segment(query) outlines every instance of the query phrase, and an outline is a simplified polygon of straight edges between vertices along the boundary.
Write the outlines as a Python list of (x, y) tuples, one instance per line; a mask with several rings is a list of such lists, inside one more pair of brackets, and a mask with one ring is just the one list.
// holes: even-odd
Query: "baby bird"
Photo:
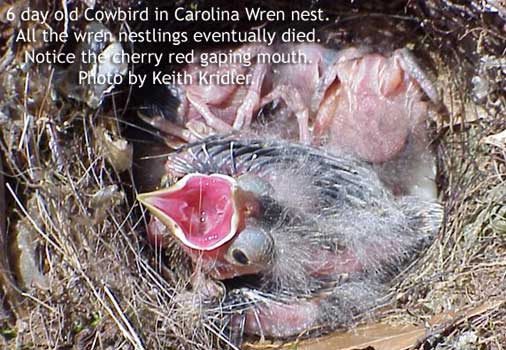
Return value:
[(385, 187), (369, 164), (350, 156), (337, 156), (309, 146), (283, 141), (216, 136), (190, 145), (171, 155), (166, 165), (167, 174), (176, 181), (172, 186), (155, 192), (140, 194), (138, 198), (154, 216), (148, 233), (157, 240), (171, 240), (165, 233), (170, 231), (183, 249), (210, 279), (230, 282), (219, 307), (230, 316), (230, 325), (245, 333), (273, 337), (292, 337), (309, 330), (329, 330), (349, 323), (375, 306), (385, 294), (385, 288), (391, 278), (415, 257), (431, 240), (438, 230), (442, 219), (442, 209), (440, 204), (413, 196), (394, 197)]

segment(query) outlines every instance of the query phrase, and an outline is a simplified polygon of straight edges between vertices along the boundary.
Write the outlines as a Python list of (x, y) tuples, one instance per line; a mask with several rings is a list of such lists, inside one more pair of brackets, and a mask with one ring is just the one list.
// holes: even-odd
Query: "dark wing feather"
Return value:
[(300, 144), (281, 141), (249, 139), (235, 139), (228, 137), (212, 137), (187, 146), (169, 157), (168, 166), (169, 172), (174, 173), (180, 176), (189, 173), (201, 173), (205, 174), (218, 173), (229, 175), (235, 177), (245, 173), (254, 173), (261, 176), (266, 176), (283, 168), (291, 169), (300, 173), (307, 173), (311, 175), (313, 186), (321, 191), (321, 201), (335, 203), (337, 199), (344, 199), (344, 194), (353, 197), (354, 201), (370, 201), (374, 198), (381, 199), (387, 196), (375, 172), (367, 163), (348, 156), (337, 157), (319, 149)]

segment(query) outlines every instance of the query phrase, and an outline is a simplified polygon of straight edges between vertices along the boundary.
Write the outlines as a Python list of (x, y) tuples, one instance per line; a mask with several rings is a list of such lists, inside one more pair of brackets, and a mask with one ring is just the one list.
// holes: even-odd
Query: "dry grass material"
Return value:
[[(3, 257), (1, 262), (0, 349), (212, 349), (228, 347), (220, 309), (202, 309), (196, 296), (188, 292), (188, 279), (173, 273), (188, 262), (176, 252), (169, 256), (148, 244), (143, 236), (146, 219), (134, 198), (136, 191), (131, 168), (118, 174), (125, 164), (114, 164), (119, 152), (114, 141), (125, 139), (125, 116), (128, 112), (129, 91), (113, 92), (99, 109), (94, 109), (55, 93), (55, 69), (48, 66), (21, 67), (22, 47), (14, 45), (10, 37), (21, 25), (1, 20), (6, 4), (0, 7), (0, 146), (5, 177), (6, 227), (0, 228)], [(368, 2), (352, 5), (321, 4), (345, 26), (355, 20), (386, 20), (393, 29), (401, 32), (399, 45), (411, 45), (433, 69), (443, 93), (446, 112), (436, 119), (435, 141), (439, 158), (441, 198), (446, 208), (444, 229), (423, 257), (400, 276), (391, 290), (395, 302), (380, 311), (381, 326), (377, 325), (384, 339), (401, 334), (399, 326), (408, 326), (416, 336), (406, 344), (406, 338), (386, 344), (384, 348), (463, 349), (504, 349), (506, 345), (506, 213), (506, 185), (504, 181), (506, 161), (506, 140), (500, 133), (506, 129), (506, 71), (504, 57), (506, 10), (497, 2), (498, 13), (482, 7), (482, 2), (466, 5), (451, 1), (429, 0), (415, 4)], [(337, 349), (353, 336), (340, 332), (326, 344)], [(358, 43), (367, 33), (350, 34), (332, 29), (338, 38)], [(366, 334), (357, 345), (383, 349)], [(69, 2), (33, 2), (34, 6), (76, 5)], [(317, 346), (302, 342), (287, 346), (315, 350)], [(97, 6), (125, 6), (121, 1), (114, 3), (97, 1)], [(255, 344), (251, 348), (270, 348), (279, 344)], [(11, 1), (18, 7), (27, 6), (28, 1)], [(288, 6), (280, 1), (266, 6)], [(128, 162), (129, 154), (119, 154)]]

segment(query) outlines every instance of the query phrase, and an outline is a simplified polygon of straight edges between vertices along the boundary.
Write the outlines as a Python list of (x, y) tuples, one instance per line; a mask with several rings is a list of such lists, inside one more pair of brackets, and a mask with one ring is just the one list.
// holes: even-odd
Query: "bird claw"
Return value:
[(277, 99), (283, 100), (288, 108), (292, 110), (297, 120), (299, 128), (299, 141), (304, 144), (310, 144), (309, 121), (309, 112), (303, 101), (301, 96), (297, 89), (288, 85), (279, 85), (260, 101), (260, 106), (264, 106), (269, 103)]
[(196, 119), (193, 119), (189, 121), (185, 125), (193, 137), (192, 142), (203, 139), (208, 136), (214, 134), (214, 130), (208, 125), (202, 121), (200, 121)]
[(441, 98), (439, 93), (433, 82), (429, 77), (425, 71), (421, 68), (413, 54), (410, 50), (406, 48), (396, 50), (393, 54), (393, 57), (399, 64), (404, 72), (409, 75), (412, 79), (416, 81), (424, 92), (427, 95), (434, 105), (438, 106), (441, 102)]

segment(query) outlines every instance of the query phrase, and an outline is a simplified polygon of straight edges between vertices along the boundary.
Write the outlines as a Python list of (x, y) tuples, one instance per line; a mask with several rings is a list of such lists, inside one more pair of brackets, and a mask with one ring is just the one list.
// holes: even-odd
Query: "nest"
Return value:
[[(143, 235), (146, 219), (135, 200), (136, 188), (132, 177), (137, 162), (132, 159), (132, 140), (124, 137), (136, 106), (132, 101), (132, 92), (126, 87), (117, 88), (98, 106), (67, 98), (57, 89), (55, 67), (46, 65), (23, 66), (23, 45), (14, 44), (12, 35), (23, 26), (38, 25), (4, 20), (7, 7), (61, 8), (63, 2), (13, 1), (0, 7), (0, 141), (6, 198), (0, 198), (1, 266), (0, 348), (111, 349), (224, 348), (226, 344), (219, 321), (211, 319), (180, 297), (187, 286), (163, 266), (161, 251), (149, 245)], [(449, 0), (406, 2), (357, 1), (350, 4), (259, 2), (261, 6), (272, 9), (299, 6), (319, 6), (337, 22), (328, 28), (329, 39), (387, 47), (410, 46), (433, 72), (447, 111), (435, 120), (436, 128), (434, 137), (439, 165), (438, 185), (446, 213), (444, 227), (428, 251), (397, 279), (392, 289), (393, 302), (379, 312), (374, 325), (353, 332), (332, 334), (319, 343), (308, 341), (287, 345), (306, 349), (360, 347), (383, 349), (421, 348), (426, 349), (503, 349), (506, 343), (505, 269), (506, 265), (506, 187), (504, 180), (506, 161), (506, 120), (506, 63), (504, 57), (506, 10), (498, 1), (460, 2)], [(387, 29), (373, 36), (360, 26), (363, 21)], [(96, 7), (129, 6), (119, 0), (115, 2), (97, 1)], [(280, 345), (252, 343), (244, 347), (267, 348)], [(122, 23), (106, 23), (106, 27), (115, 33)], [(62, 23), (48, 23), (56, 30), (63, 30)], [(84, 10), (87, 4), (67, 4)], [(206, 6), (199, 3), (189, 3), (184, 6)], [(51, 50), (40, 43), (38, 50)]]

